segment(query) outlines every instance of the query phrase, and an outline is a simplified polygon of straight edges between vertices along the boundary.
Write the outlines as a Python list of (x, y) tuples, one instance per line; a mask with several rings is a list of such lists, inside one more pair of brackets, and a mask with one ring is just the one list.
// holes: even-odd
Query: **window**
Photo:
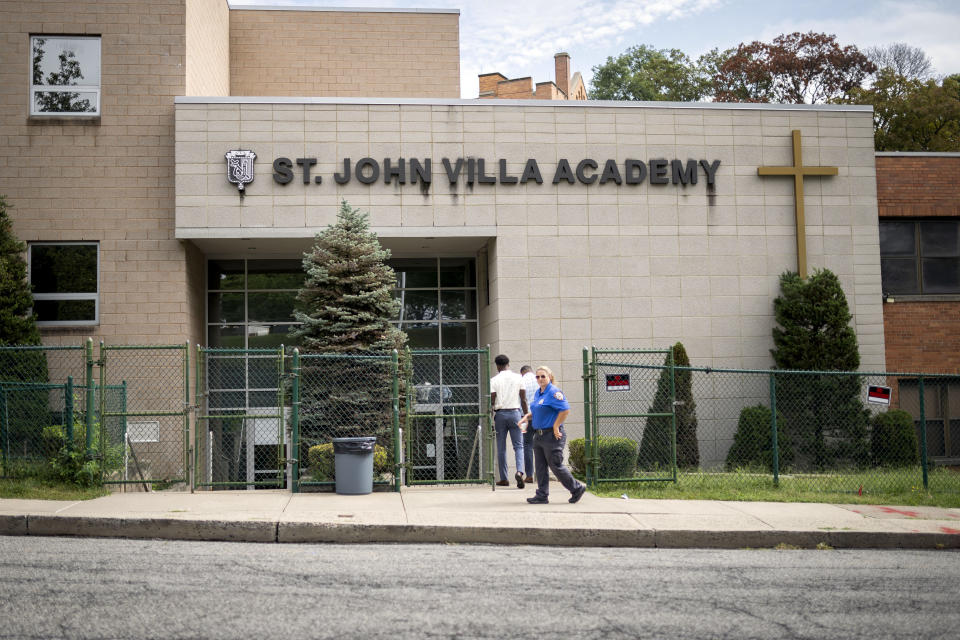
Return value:
[(31, 115), (100, 115), (100, 52), (101, 42), (99, 37), (61, 36), (44, 36), (36, 35), (31, 37)]
[(919, 295), (960, 294), (960, 218), (935, 218), (931, 219), (889, 219), (880, 221), (880, 244), (883, 292), (893, 294), (915, 294)]
[(99, 248), (97, 243), (46, 243), (38, 242), (29, 244), (29, 276), (34, 298), (34, 311), (40, 326), (74, 326), (95, 324), (99, 322)]

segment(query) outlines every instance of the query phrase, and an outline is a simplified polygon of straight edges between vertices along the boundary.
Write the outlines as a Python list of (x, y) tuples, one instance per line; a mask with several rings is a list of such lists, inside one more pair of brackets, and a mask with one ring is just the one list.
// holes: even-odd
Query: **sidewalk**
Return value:
[(960, 548), (960, 509), (795, 503), (770, 503), (600, 498), (588, 492), (577, 505), (567, 504), (568, 493), (553, 482), (550, 505), (528, 505), (525, 500), (533, 492), (511, 488), (467, 487), (419, 487), (354, 496), (320, 493), (293, 494), (283, 491), (248, 491), (120, 493), (89, 501), (78, 502), (0, 499), (0, 535), (75, 536), (263, 542), (318, 542), (471, 543), (670, 548), (725, 548), (770, 547), (782, 544), (811, 549), (823, 544), (836, 548)]

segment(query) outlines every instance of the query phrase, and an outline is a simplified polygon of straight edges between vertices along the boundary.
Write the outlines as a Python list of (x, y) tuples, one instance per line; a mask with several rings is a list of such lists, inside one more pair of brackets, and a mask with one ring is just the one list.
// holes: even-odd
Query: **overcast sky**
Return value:
[(637, 44), (680, 49), (693, 58), (715, 47), (724, 49), (755, 40), (768, 41), (781, 33), (817, 31), (836, 35), (841, 46), (853, 44), (862, 49), (901, 41), (923, 49), (933, 61), (937, 75), (960, 73), (960, 3), (955, 0), (795, 0), (788, 2), (777, 0), (331, 0), (229, 0), (232, 6), (253, 5), (402, 8), (437, 8), (460, 9), (461, 98), (477, 98), (479, 73), (499, 72), (509, 78), (532, 76), (534, 83), (554, 80), (553, 55), (561, 50), (571, 54), (572, 71), (579, 71), (589, 87), (593, 67)]

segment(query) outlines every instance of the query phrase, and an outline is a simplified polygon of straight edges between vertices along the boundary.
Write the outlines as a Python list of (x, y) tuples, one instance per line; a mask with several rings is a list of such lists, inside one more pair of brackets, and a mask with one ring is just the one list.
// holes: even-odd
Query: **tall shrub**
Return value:
[[(674, 390), (676, 402), (677, 458), (677, 466), (683, 468), (698, 467), (699, 461), (696, 409), (693, 397), (691, 372), (687, 370), (677, 370), (674, 377)], [(645, 470), (671, 468), (672, 462), (672, 424), (669, 416), (648, 418), (642, 437), (637, 459), (638, 467)], [(664, 367), (659, 378), (653, 402), (647, 413), (668, 413), (674, 409), (670, 394), (670, 370)], [(674, 364), (678, 367), (690, 367), (690, 360), (682, 344), (678, 342), (671, 349)], [(664, 361), (665, 367), (669, 362), (669, 355)]]
[(32, 314), (33, 298), (27, 279), (27, 265), (23, 256), (27, 246), (12, 233), (12, 222), (7, 212), (8, 206), (4, 197), (0, 195), (0, 346), (17, 345), (39, 345), (41, 341), (35, 318)]
[[(762, 467), (771, 471), (773, 466), (772, 413), (769, 407), (759, 405), (743, 408), (740, 414), (733, 444), (728, 451), (725, 465), (729, 471), (739, 468)], [(784, 419), (778, 410), (777, 420), (778, 452), (778, 464), (783, 467), (789, 466), (793, 460), (793, 451), (788, 439), (784, 437), (785, 431)]]
[[(862, 382), (857, 375), (824, 374), (777, 374), (777, 408), (786, 418), (789, 425), (788, 436), (793, 443), (798, 463), (818, 468), (840, 465), (861, 465), (869, 462), (868, 426), (869, 416), (861, 400)], [(774, 348), (771, 352), (778, 369), (839, 372), (854, 371), (859, 367), (860, 360), (856, 336), (850, 324), (852, 317), (838, 278), (828, 270), (816, 270), (810, 278), (802, 280), (796, 272), (783, 273), (780, 278), (781, 295), (774, 301), (775, 318), (779, 326), (773, 329)]]
[(298, 294), (298, 307), (294, 317), (303, 324), (293, 334), (304, 353), (338, 354), (344, 357), (325, 360), (303, 359), (300, 430), (305, 449), (312, 445), (327, 442), (334, 437), (376, 436), (392, 457), (392, 381), (388, 362), (346, 357), (368, 354), (389, 354), (395, 349), (403, 356), (407, 337), (390, 322), (399, 315), (399, 301), (391, 295), (397, 278), (386, 262), (391, 253), (379, 245), (376, 234), (370, 230), (368, 216), (343, 201), (335, 223), (316, 236), (314, 246), (302, 258), (307, 280)]

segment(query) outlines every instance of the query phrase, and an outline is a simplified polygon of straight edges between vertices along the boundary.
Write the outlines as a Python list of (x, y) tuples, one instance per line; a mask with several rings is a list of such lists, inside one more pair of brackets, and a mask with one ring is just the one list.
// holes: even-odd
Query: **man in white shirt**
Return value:
[[(524, 443), (524, 468), (526, 471), (525, 483), (529, 483), (533, 481), (534, 464), (533, 445), (534, 430), (529, 428), (523, 433)], [(530, 365), (523, 365), (520, 370), (523, 387), (525, 391), (527, 406), (531, 405), (535, 394), (539, 388), (533, 369)]]
[(506, 438), (509, 433), (515, 456), (517, 470), (515, 476), (517, 487), (522, 490), (525, 486), (524, 473), (524, 440), (518, 424), (519, 419), (528, 412), (526, 396), (520, 375), (509, 370), (509, 358), (501, 353), (494, 360), (499, 373), (490, 380), (491, 401), (494, 412), (494, 420), (497, 442), (497, 454), (499, 477), (498, 486), (510, 486), (507, 479), (506, 446)]

